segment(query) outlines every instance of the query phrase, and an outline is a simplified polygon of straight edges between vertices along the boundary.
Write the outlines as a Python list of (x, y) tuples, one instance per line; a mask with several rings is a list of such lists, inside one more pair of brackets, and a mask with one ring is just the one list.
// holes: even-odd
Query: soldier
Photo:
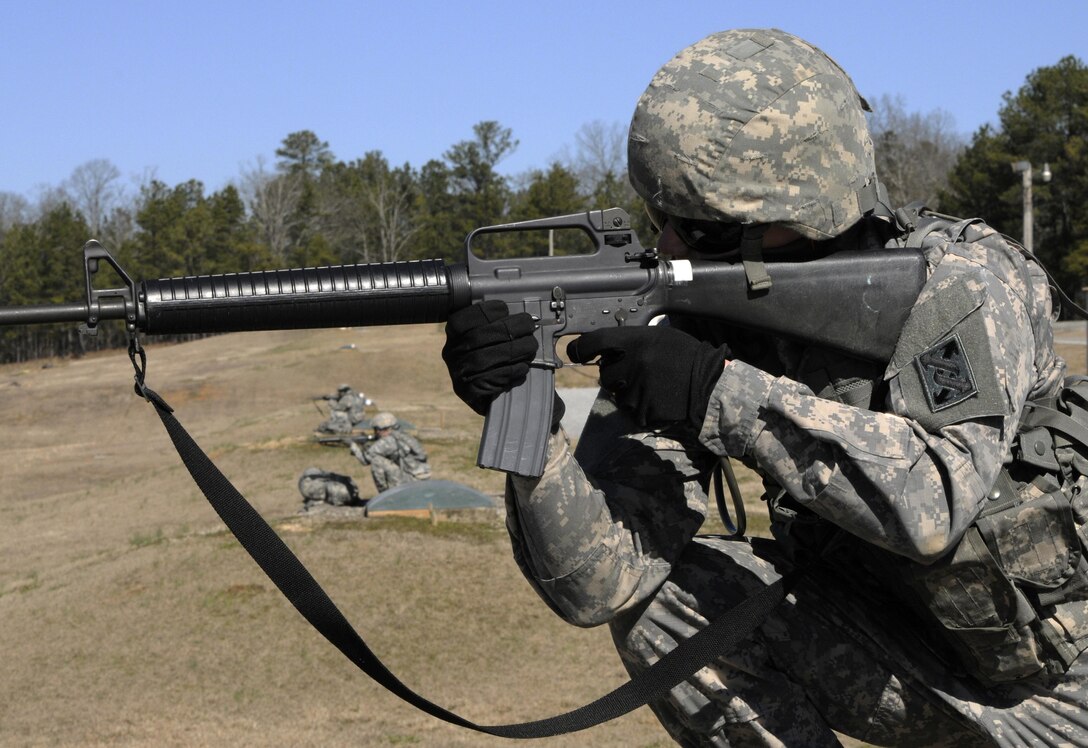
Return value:
[(350, 433), (355, 426), (365, 419), (365, 410), (374, 404), (372, 400), (362, 393), (355, 391), (349, 384), (340, 384), (336, 392), (314, 398), (327, 401), (331, 410), (329, 418), (318, 426), (317, 430), (326, 433), (343, 434)]
[(418, 440), (398, 428), (398, 419), (391, 412), (380, 412), (370, 420), (374, 430), (374, 439), (361, 448), (355, 441), (349, 442), (349, 447), (353, 455), (362, 463), (370, 466), (373, 479), (379, 493), (396, 486), (415, 481), (429, 479), (431, 472), (426, 452)]
[[(920, 246), (929, 276), (886, 368), (806, 345), (677, 317), (661, 327), (600, 329), (571, 342), (567, 350), (572, 362), (599, 361), (602, 391), (573, 454), (556, 417), (545, 472), (541, 478), (507, 477), (507, 521), (517, 562), (531, 584), (557, 614), (582, 627), (608, 623), (625, 667), (635, 675), (743, 600), (764, 590), (793, 568), (801, 573), (792, 591), (752, 635), (651, 705), (664, 727), (681, 745), (838, 745), (834, 730), (881, 746), (1088, 745), (1087, 577), (1074, 515), (1084, 517), (1085, 451), (1039, 426), (1031, 449), (1020, 449), (1016, 436), (1037, 405), (1062, 392), (1065, 364), (1054, 352), (1051, 324), (1055, 313), (1043, 271), (1015, 245), (982, 222), (888, 209), (876, 176), (864, 101), (845, 72), (824, 53), (795, 36), (772, 29), (718, 32), (681, 51), (657, 73), (636, 106), (628, 138), (630, 178), (660, 231), (657, 250), (667, 255), (745, 263), (753, 290), (768, 283), (762, 257), (804, 260), (844, 249)], [(520, 382), (536, 352), (533, 318), (488, 301), (450, 315), (444, 354), (456, 394), (481, 414), (497, 393)], [(695, 535), (705, 518), (710, 470), (725, 456), (741, 459), (763, 477), (774, 539), (738, 539)]]
[(322, 470), (315, 467), (308, 467), (301, 475), (298, 482), (298, 488), (304, 499), (304, 510), (309, 508), (316, 504), (325, 503), (335, 506), (349, 506), (361, 504), (357, 486), (351, 477)]

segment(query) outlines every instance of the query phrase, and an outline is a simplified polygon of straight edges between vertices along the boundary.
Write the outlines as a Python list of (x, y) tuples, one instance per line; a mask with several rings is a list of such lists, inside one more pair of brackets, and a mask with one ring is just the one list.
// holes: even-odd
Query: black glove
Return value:
[(571, 361), (585, 364), (599, 356), (600, 382), (603, 388), (613, 393), (618, 404), (632, 412), (639, 424), (648, 425), (687, 421), (699, 429), (705, 416), (711, 394), (730, 352), (727, 346), (715, 347), (670, 326), (605, 328), (584, 334), (567, 345), (567, 353)]
[(447, 339), (442, 351), (442, 356), (448, 368), (454, 391), (467, 405), (480, 415), (486, 415), (491, 402), (501, 393), (523, 382), (527, 375), (530, 362), (535, 358), (538, 346), (534, 335), (536, 324), (532, 316), (524, 312), (510, 316), (506, 303), (492, 299), (453, 312), (447, 320), (446, 333)]

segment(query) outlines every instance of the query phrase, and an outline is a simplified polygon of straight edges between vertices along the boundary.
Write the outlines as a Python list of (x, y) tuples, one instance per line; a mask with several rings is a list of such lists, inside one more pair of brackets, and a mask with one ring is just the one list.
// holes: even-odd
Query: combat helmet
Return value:
[(681, 51), (658, 71), (637, 104), (629, 131), (628, 156), (631, 183), (653, 212), (694, 220), (755, 225), (781, 223), (815, 241), (839, 236), (874, 208), (879, 194), (872, 143), (864, 113), (870, 109), (846, 73), (825, 53), (794, 35), (775, 29), (742, 29), (715, 33)]
[(395, 428), (398, 421), (395, 415), (390, 412), (379, 412), (371, 420), (371, 426), (376, 429)]

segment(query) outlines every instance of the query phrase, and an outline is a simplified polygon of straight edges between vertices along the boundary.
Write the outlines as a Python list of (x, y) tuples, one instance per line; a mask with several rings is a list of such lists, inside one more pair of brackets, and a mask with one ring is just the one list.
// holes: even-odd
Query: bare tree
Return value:
[(966, 138), (956, 131), (953, 117), (943, 110), (935, 110), (927, 114), (907, 112), (901, 96), (883, 95), (873, 106), (870, 123), (876, 151), (877, 173), (888, 189), (893, 206), (898, 207), (915, 200), (923, 200), (931, 208), (938, 208), (938, 193), (947, 186), (948, 176), (959, 155), (966, 146)]
[(258, 157), (256, 166), (242, 170), (240, 191), (247, 205), (261, 241), (268, 246), (275, 260), (282, 263), (286, 261), (291, 241), (291, 233), (302, 188), (300, 179), (296, 175), (272, 173), (266, 170), (264, 157)]
[(102, 236), (108, 217), (121, 200), (123, 193), (118, 183), (121, 174), (117, 167), (106, 159), (93, 159), (75, 168), (62, 187), (63, 191), (68, 196), (73, 207), (83, 215), (94, 237)]
[(60, 186), (53, 186), (43, 185), (38, 190), (37, 198), (30, 211), (30, 220), (37, 221), (54, 209), (65, 204), (72, 205), (73, 201), (67, 190)]
[(416, 175), (408, 164), (392, 169), (380, 151), (372, 151), (350, 163), (337, 163), (327, 168), (318, 182), (317, 201), (321, 233), (326, 236), (344, 261), (367, 262), (383, 262), (401, 259), (409, 241), (418, 230), (417, 218), (419, 189)]
[(379, 245), (378, 250), (382, 261), (392, 261), (400, 259), (401, 253), (419, 228), (415, 213), (416, 184), (410, 171), (406, 168), (386, 171), (376, 180), (367, 186), (364, 196), (373, 212)]
[(625, 181), (626, 169), (626, 127), (617, 122), (607, 123), (600, 120), (595, 120), (582, 125), (575, 135), (575, 147), (572, 154), (569, 149), (565, 149), (559, 160), (578, 177), (580, 191), (587, 195), (593, 194), (606, 180), (616, 180)]
[(106, 219), (98, 236), (106, 247), (114, 249), (119, 248), (127, 241), (133, 238), (137, 232), (137, 225), (136, 221), (137, 205), (136, 198), (134, 197), (125, 203), (114, 206)]
[(30, 205), (28, 200), (21, 195), (11, 192), (0, 192), (0, 236), (14, 224), (28, 221), (30, 214)]

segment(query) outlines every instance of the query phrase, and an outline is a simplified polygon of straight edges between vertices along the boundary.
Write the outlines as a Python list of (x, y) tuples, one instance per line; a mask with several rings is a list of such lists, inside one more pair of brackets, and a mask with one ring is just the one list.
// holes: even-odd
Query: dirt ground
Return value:
[[(132, 392), (132, 367), (123, 351), (74, 360), (0, 366), (0, 638), (4, 676), (0, 680), (0, 745), (498, 746), (508, 742), (452, 727), (416, 711), (365, 678), (296, 613), (225, 530), (183, 468), (153, 410)], [(413, 689), (481, 724), (537, 719), (582, 705), (626, 680), (605, 629), (581, 630), (562, 623), (538, 600), (516, 570), (499, 517), (480, 523), (372, 520), (324, 523), (300, 516), (296, 478), (311, 464), (354, 475), (367, 496), (374, 486), (347, 451), (312, 444), (311, 430), (323, 418), (310, 399), (347, 381), (415, 425), (431, 453), (435, 477), (455, 480), (497, 497), (503, 477), (473, 465), (481, 421), (452, 395), (439, 355), (442, 331), (436, 326), (234, 334), (178, 345), (148, 343), (148, 384), (174, 406), (182, 423), (303, 560), (380, 657)], [(645, 707), (588, 733), (535, 742), (543, 746), (664, 746), (672, 744)], [(586, 372), (564, 372), (566, 386), (585, 385)]]
[[(509, 742), (445, 725), (396, 699), (362, 675), (299, 616), (225, 530), (184, 469), (152, 408), (132, 393), (132, 366), (123, 351), (83, 359), (0, 366), (0, 631), (4, 676), (0, 681), (0, 745), (500, 745)], [(297, 478), (311, 464), (355, 476), (365, 496), (374, 494), (373, 482), (346, 450), (314, 445), (309, 435), (323, 416), (309, 399), (347, 381), (418, 427), (434, 465), (434, 477), (455, 480), (498, 497), (503, 476), (474, 467), (481, 420), (454, 397), (440, 359), (441, 330), (436, 326), (234, 334), (174, 346), (148, 342), (148, 383), (174, 407), (182, 423), (303, 560), (379, 656), (413, 689), (481, 724), (536, 719), (582, 705), (626, 680), (605, 629), (580, 630), (560, 622), (535, 596), (516, 569), (500, 519), (470, 524), (372, 520), (326, 523), (300, 517)], [(646, 708), (584, 735), (540, 741), (540, 745), (664, 746), (670, 743)]]

